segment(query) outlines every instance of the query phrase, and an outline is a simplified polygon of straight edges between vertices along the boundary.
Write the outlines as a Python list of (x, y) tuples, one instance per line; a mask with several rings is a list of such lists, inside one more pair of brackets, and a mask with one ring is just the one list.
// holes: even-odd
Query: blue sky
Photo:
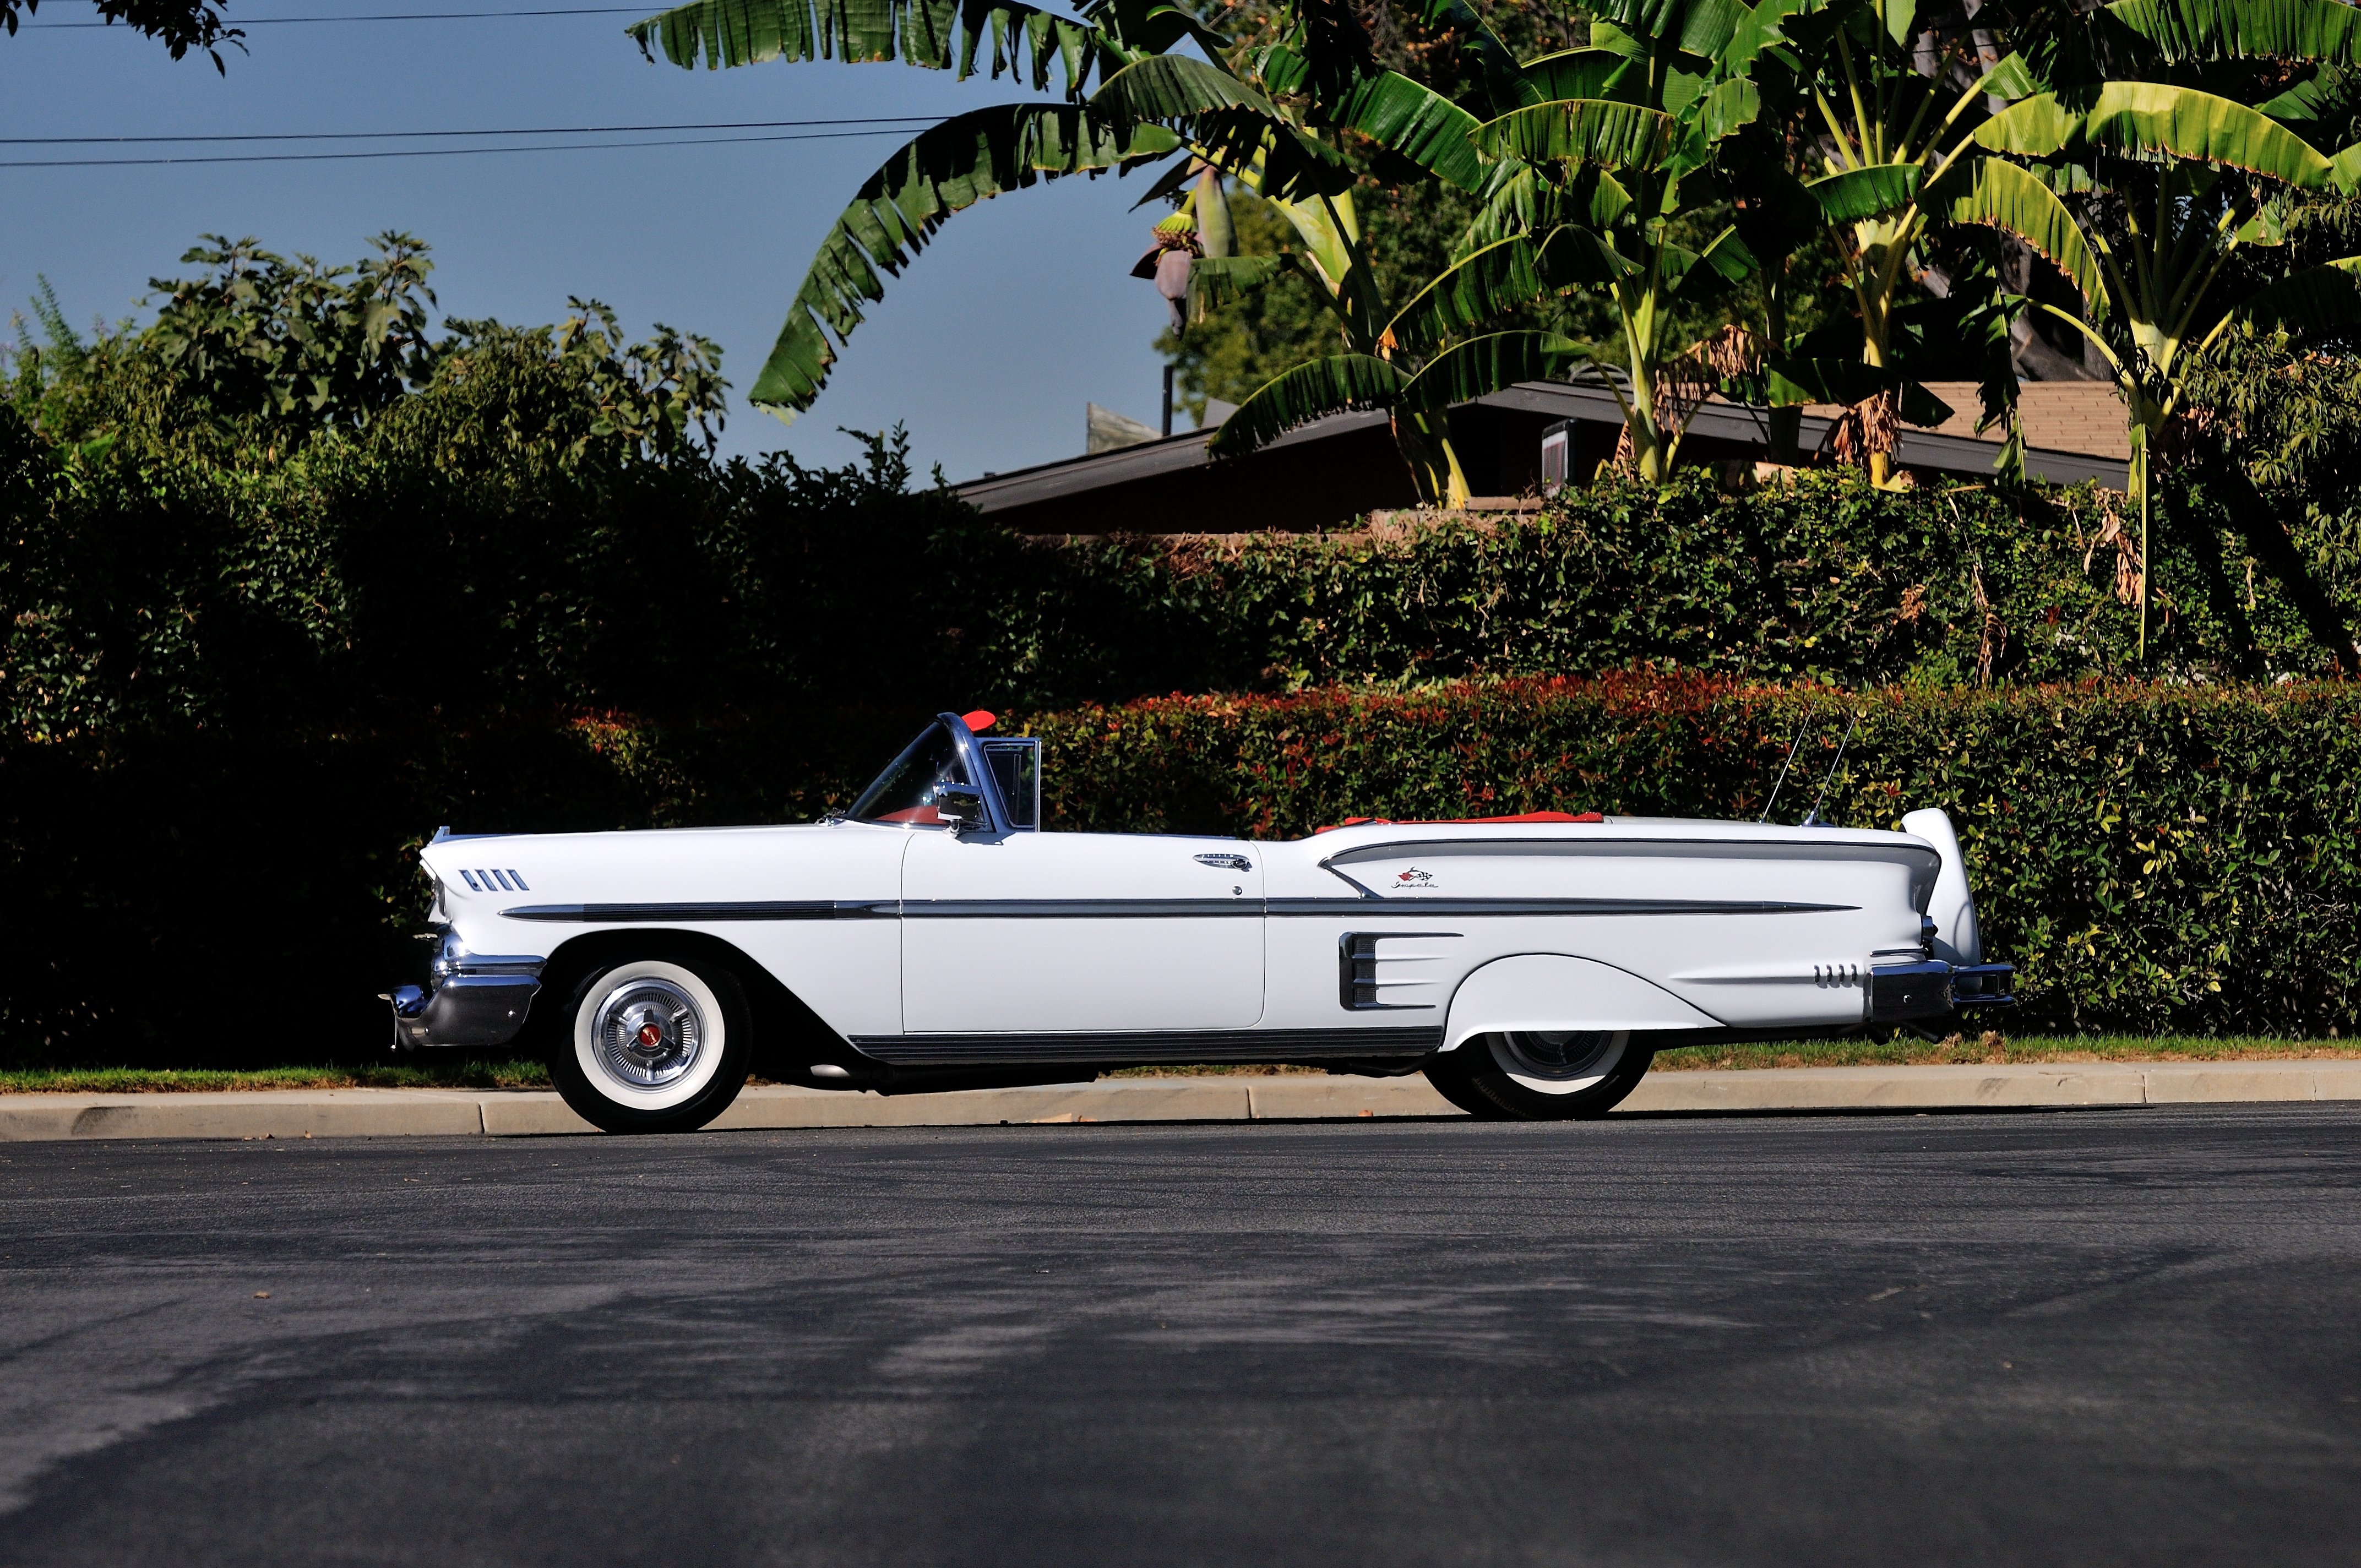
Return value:
[[(605, 300), (636, 336), (658, 320), (718, 340), (735, 391), (723, 450), (748, 454), (785, 447), (807, 462), (845, 462), (857, 448), (836, 430), (908, 424), (916, 455), (957, 480), (1080, 454), (1087, 400), (1153, 422), (1159, 412), (1162, 302), (1127, 269), (1147, 245), (1153, 214), (1130, 212), (1148, 179), (1060, 181), (985, 203), (957, 216), (854, 334), (821, 401), (790, 429), (738, 401), (768, 349), (815, 247), (854, 190), (898, 143), (881, 137), (780, 143), (328, 162), (0, 170), (0, 321), (47, 275), (72, 321), (123, 317), (202, 232), (256, 236), (269, 248), (349, 261), (379, 230), (407, 228), (433, 245), (441, 312), (535, 324), (562, 317), (568, 293)], [(777, 64), (712, 72), (644, 63), (616, 16), (254, 27), (224, 77), (197, 57), (179, 61), (126, 28), (57, 30), (40, 24), (93, 19), (89, 5), (49, 0), (16, 37), (0, 39), (1, 159), (124, 155), (165, 149), (27, 148), (24, 137), (478, 128), (943, 115), (1019, 95), (1010, 85), (892, 65)], [(233, 22), (278, 16), (526, 8), (535, 0), (255, 0), (228, 7)]]

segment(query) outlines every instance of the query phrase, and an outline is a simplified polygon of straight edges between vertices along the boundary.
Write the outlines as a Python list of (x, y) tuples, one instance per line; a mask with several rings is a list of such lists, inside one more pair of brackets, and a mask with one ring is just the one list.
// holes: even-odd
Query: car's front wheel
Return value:
[(1603, 1115), (1630, 1094), (1648, 1069), (1654, 1051), (1624, 1031), (1555, 1032), (1528, 1031), (1478, 1035), (1430, 1063), (1425, 1073), (1446, 1099), (1477, 1115), (1499, 1119), (1549, 1120), (1590, 1118)]
[(546, 1043), (550, 1078), (570, 1108), (594, 1124), (611, 1133), (690, 1132), (708, 1124), (735, 1099), (747, 1076), (752, 1030), (743, 991), (728, 969), (701, 957), (665, 955), (595, 965), (573, 985)]

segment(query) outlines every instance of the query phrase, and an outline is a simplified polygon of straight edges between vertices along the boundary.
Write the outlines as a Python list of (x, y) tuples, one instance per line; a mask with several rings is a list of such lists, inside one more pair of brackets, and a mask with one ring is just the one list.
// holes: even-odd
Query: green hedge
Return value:
[[(1746, 687), (1689, 679), (1620, 677), (1597, 682), (1514, 681), (1394, 694), (1326, 690), (1278, 697), (1173, 698), (1011, 718), (1049, 743), (1048, 805), (1053, 828), (1297, 835), (1351, 816), (1458, 817), (1555, 807), (1753, 818), (1795, 735), (1805, 735), (1777, 819), (1800, 818), (1852, 712), (1862, 716), (1828, 798), (1832, 821), (1881, 826), (1924, 804), (1950, 809), (1966, 842), (1990, 944), (2024, 975), (2018, 1028), (2350, 1036), (2361, 969), (2361, 688), (2329, 684), (2219, 688), (2125, 685), (1995, 690)], [(855, 711), (783, 708), (720, 719), (657, 723), (614, 712), (521, 713), (405, 728), (314, 727), (244, 739), (218, 733), (0, 751), (0, 1065), (248, 1065), (382, 1051), (386, 1025), (373, 993), (416, 966), (423, 909), (414, 850), (438, 822), (482, 832), (810, 819), (848, 797), (926, 716), (914, 706)]]
[(1988, 946), (2021, 973), (2019, 1027), (2214, 1033), (2351, 1034), (2361, 992), (2361, 688), (2338, 684), (2216, 688), (2124, 684), (1979, 691), (1898, 686), (1863, 693), (1735, 686), (1697, 680), (1618, 678), (1594, 682), (1521, 680), (1397, 695), (1327, 691), (1280, 698), (1176, 698), (1042, 716), (1053, 826), (1295, 836), (1355, 815), (1446, 817), (1553, 808), (1751, 819), (1760, 814), (1790, 741), (1804, 737), (1777, 819), (1800, 819), (1855, 712), (1861, 718), (1828, 793), (1828, 820), (1889, 828), (1907, 810), (1938, 805), (1952, 813), (1969, 858)]

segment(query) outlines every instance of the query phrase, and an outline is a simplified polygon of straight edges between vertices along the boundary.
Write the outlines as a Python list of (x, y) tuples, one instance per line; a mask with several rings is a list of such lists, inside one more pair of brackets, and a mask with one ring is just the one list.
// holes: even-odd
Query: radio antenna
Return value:
[(1806, 827), (1826, 825), (1820, 818), (1819, 812), (1828, 789), (1831, 784), (1859, 718), (1858, 710), (1850, 718), (1838, 751), (1811, 810), (1800, 825)]
[(1807, 720), (1805, 725), (1800, 726), (1795, 733), (1777, 780), (1758, 822), (1766, 823), (1791, 766), (1802, 736), (1808, 725)]

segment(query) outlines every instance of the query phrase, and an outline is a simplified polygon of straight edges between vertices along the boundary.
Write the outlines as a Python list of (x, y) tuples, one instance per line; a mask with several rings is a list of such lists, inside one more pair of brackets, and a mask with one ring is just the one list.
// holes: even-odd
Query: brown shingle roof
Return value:
[[(2112, 383), (2094, 381), (2021, 382), (2018, 396), (2019, 415), (2028, 447), (2084, 454), (2125, 462), (2130, 455), (2125, 408)], [(2002, 433), (1996, 426), (1978, 436), (1974, 428), (1982, 406), (1975, 382), (1929, 381), (1926, 388), (1955, 411), (1951, 419), (1933, 428), (1937, 433), (1998, 443)], [(1806, 413), (1831, 418), (1843, 411), (1834, 405), (1807, 405)]]

